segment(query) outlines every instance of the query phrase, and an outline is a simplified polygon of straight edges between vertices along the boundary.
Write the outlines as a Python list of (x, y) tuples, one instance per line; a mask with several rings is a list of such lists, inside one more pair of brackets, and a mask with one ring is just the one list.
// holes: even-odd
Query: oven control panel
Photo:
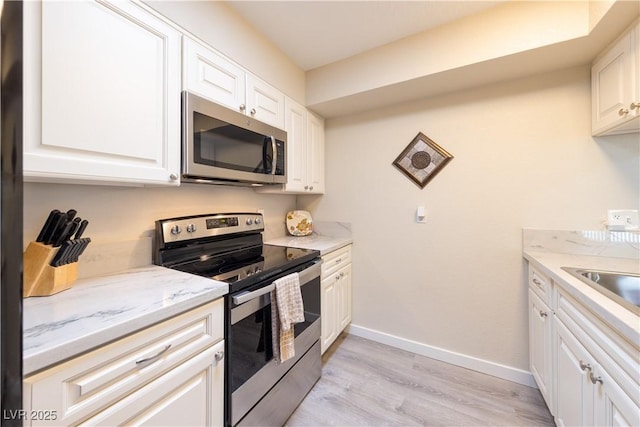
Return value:
[(259, 213), (239, 213), (235, 214), (215, 214), (184, 217), (162, 220), (156, 222), (156, 228), (161, 232), (164, 243), (178, 242), (182, 241), (253, 231), (259, 232), (264, 230), (264, 222), (263, 215)]

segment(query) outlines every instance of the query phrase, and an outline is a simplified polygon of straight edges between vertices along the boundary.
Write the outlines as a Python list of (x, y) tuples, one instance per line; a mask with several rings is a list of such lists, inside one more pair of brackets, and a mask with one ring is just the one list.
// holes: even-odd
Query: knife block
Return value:
[(37, 242), (30, 242), (23, 255), (24, 274), (23, 277), (23, 298), (34, 296), (49, 296), (70, 288), (77, 279), (77, 262), (57, 267), (53, 267), (49, 264), (59, 249), (54, 247)]

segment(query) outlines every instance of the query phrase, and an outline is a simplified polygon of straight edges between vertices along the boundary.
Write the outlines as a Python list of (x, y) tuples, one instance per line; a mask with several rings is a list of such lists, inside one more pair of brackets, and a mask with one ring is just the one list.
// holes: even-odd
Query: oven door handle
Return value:
[[(246, 302), (268, 293), (269, 293), (275, 289), (275, 284), (271, 284), (254, 291), (241, 293), (232, 297), (232, 301), (235, 306)], [(300, 285), (302, 286), (307, 283), (320, 276), (321, 270), (322, 260), (314, 261), (314, 264), (299, 272), (299, 277)]]

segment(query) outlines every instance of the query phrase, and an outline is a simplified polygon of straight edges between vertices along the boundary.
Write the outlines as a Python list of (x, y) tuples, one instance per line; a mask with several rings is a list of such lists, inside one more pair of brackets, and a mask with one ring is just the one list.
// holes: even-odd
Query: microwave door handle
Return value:
[(277, 157), (278, 157), (277, 151), (277, 147), (275, 138), (272, 136), (270, 136), (272, 148), (272, 165), (271, 174), (274, 175), (276, 174)]

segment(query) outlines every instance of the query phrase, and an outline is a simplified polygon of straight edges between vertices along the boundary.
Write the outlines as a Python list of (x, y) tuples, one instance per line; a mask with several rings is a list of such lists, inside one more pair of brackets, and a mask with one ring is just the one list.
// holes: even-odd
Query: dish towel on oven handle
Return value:
[(305, 320), (303, 303), (298, 273), (293, 273), (274, 281), (274, 289), (271, 293), (272, 337), (273, 355), (277, 363), (281, 363), (295, 356), (294, 337), (294, 324), (303, 322)]

